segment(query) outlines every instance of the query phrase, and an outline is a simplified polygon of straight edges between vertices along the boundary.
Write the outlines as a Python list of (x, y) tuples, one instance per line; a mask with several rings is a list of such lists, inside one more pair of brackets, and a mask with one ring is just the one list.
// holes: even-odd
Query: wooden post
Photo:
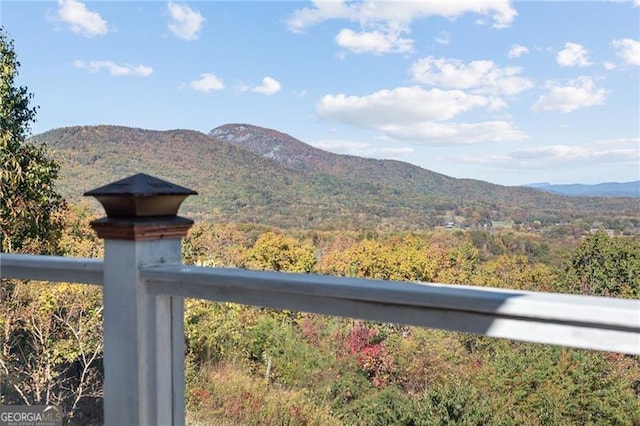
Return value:
[(194, 221), (176, 216), (177, 210), (185, 197), (195, 192), (146, 175), (136, 175), (86, 193), (97, 198), (106, 210), (107, 217), (92, 222), (92, 227), (105, 242), (104, 275), (104, 413), (106, 425), (185, 425), (184, 380), (184, 334), (183, 315), (184, 303), (182, 297), (149, 294), (145, 281), (140, 277), (139, 268), (157, 265), (181, 264), (181, 241)]

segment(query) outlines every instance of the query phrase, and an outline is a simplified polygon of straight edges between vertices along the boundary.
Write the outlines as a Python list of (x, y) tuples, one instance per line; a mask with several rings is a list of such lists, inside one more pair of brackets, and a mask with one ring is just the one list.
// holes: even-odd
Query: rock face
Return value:
[(341, 156), (318, 149), (300, 141), (289, 135), (278, 131), (246, 124), (226, 124), (210, 131), (208, 136), (226, 142), (264, 157), (272, 159), (291, 167), (303, 170), (314, 170), (321, 163), (327, 164), (335, 161)]

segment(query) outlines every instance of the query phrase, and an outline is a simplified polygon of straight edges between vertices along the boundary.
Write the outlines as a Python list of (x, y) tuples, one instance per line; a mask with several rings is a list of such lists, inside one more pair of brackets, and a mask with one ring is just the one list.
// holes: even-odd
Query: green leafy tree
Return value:
[(611, 237), (600, 231), (587, 237), (578, 247), (570, 260), (567, 273), (568, 277), (568, 286), (570, 291), (584, 294), (617, 297), (640, 298), (640, 240), (626, 237)]
[(59, 165), (47, 157), (44, 147), (31, 144), (27, 141), (31, 126), (35, 119), (37, 108), (30, 105), (33, 96), (26, 87), (16, 85), (19, 65), (12, 41), (8, 36), (4, 28), (0, 26), (0, 250), (7, 252), (49, 252), (54, 250), (56, 236), (61, 228), (54, 214), (63, 207), (62, 199), (54, 189), (54, 182), (58, 175)]
[(554, 346), (486, 339), (485, 346), (475, 353), (482, 356), (481, 368), (474, 374), (473, 385), (492, 401), (492, 412), (496, 419), (492, 424), (505, 424), (505, 420), (520, 425), (528, 424), (561, 425), (638, 425), (640, 401), (634, 387), (640, 373), (633, 357), (621, 355), (563, 348)]
[[(102, 337), (101, 326), (101, 293), (96, 289), (62, 284), (55, 286), (33, 282), (3, 281), (0, 290), (0, 403), (45, 404), (61, 405), (67, 416), (82, 424), (93, 423), (100, 418)], [(74, 229), (69, 228), (65, 238), (61, 238), (63, 225), (74, 219), (59, 194), (54, 190), (54, 182), (58, 175), (59, 165), (48, 157), (44, 146), (30, 143), (28, 139), (38, 106), (30, 106), (33, 96), (26, 87), (16, 84), (19, 65), (13, 43), (4, 28), (0, 26), (0, 250), (6, 252), (38, 253), (73, 252), (75, 243), (86, 242), (80, 224)], [(90, 250), (78, 246), (81, 254), (86, 255)]]
[(457, 383), (453, 381), (430, 388), (417, 398), (414, 404), (414, 417), (410, 424), (421, 425), (474, 425), (509, 424), (495, 420), (492, 410), (492, 401), (481, 393), (474, 387), (466, 383)]

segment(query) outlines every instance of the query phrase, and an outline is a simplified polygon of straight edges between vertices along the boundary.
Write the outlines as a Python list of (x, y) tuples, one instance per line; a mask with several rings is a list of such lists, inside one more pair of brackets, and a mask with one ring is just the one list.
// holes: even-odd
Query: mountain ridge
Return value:
[[(469, 178), (454, 178), (407, 163), (396, 160), (380, 160), (348, 155), (343, 155), (326, 152), (303, 142), (285, 133), (245, 123), (231, 123), (214, 128), (207, 134), (213, 137), (227, 142), (261, 156), (274, 159), (299, 170), (310, 170), (358, 181), (374, 181), (391, 187), (398, 190), (409, 190), (457, 199), (473, 197), (479, 197), (483, 202), (491, 203), (491, 198), (498, 193), (500, 197), (512, 199), (516, 197), (534, 203), (550, 203), (560, 209), (566, 200), (555, 198), (545, 198), (538, 189), (534, 191), (524, 186), (506, 186)], [(275, 151), (284, 155), (271, 155)]]
[(623, 197), (640, 198), (640, 180), (628, 182), (604, 182), (596, 184), (552, 184), (545, 182), (528, 184), (524, 186), (542, 190), (548, 192), (571, 196), (613, 197)]
[(351, 155), (337, 154), (322, 150), (305, 143), (285, 133), (266, 128), (243, 123), (233, 123), (220, 126), (211, 130), (208, 135), (254, 153), (261, 156), (273, 159), (294, 168), (348, 177), (354, 179), (362, 179), (362, 168), (376, 168), (385, 174), (375, 176), (379, 179), (385, 179), (390, 172), (405, 179), (412, 177), (405, 172), (398, 172), (397, 167), (391, 167), (392, 165), (411, 170), (420, 170), (428, 174), (436, 183), (443, 183), (454, 178), (407, 163), (395, 160), (380, 160)]
[[(60, 185), (62, 194), (74, 200), (88, 190), (139, 172), (151, 174), (199, 191), (200, 196), (187, 198), (184, 211), (196, 218), (215, 221), (256, 222), (283, 227), (314, 228), (374, 228), (380, 226), (402, 229), (422, 228), (441, 224), (452, 216), (463, 218), (469, 226), (502, 219), (556, 221), (572, 215), (597, 215), (615, 213), (635, 215), (640, 203), (627, 200), (573, 198), (550, 194), (530, 188), (504, 187), (486, 182), (452, 178), (395, 160), (378, 160), (328, 153), (275, 130), (253, 127), (247, 129), (252, 132), (259, 128), (263, 139), (254, 141), (263, 151), (254, 153), (246, 147), (252, 140), (248, 135), (242, 147), (237, 146), (237, 128), (225, 127), (226, 137), (214, 137), (192, 130), (174, 130), (162, 131), (104, 125), (100, 126), (76, 126), (56, 129), (31, 137), (34, 142), (48, 144), (53, 156), (61, 162)], [(265, 155), (270, 147), (279, 146), (278, 155)]]

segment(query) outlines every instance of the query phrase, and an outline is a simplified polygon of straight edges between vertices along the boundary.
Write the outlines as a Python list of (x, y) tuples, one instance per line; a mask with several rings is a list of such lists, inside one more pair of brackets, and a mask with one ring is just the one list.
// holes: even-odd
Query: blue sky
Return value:
[(262, 1), (137, 2), (64, 0), (44, 2), (3, 0), (0, 4), (0, 21), (14, 40), (20, 63), (20, 83), (28, 86), (40, 108), (33, 134), (62, 126), (110, 124), (160, 130), (182, 128), (206, 132), (222, 124), (240, 122), (277, 129), (310, 144), (334, 152), (405, 161), (454, 177), (479, 179), (507, 185), (547, 181), (553, 183), (587, 183), (640, 180), (640, 1), (428, 1), (398, 2), (360, 1), (284, 2)]

